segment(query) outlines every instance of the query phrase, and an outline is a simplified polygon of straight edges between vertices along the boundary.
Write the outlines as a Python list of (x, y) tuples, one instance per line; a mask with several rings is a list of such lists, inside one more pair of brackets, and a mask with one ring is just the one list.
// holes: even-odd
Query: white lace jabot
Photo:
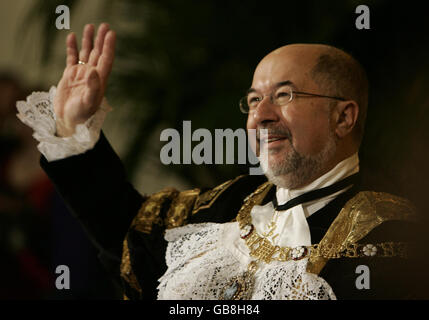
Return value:
[(17, 106), (18, 112), (17, 116), (22, 122), (31, 127), (34, 131), (33, 137), (40, 142), (38, 148), (48, 161), (52, 161), (61, 159), (83, 153), (88, 150), (92, 149), (99, 138), (102, 125), (106, 115), (111, 109), (104, 98), (100, 107), (94, 115), (88, 119), (85, 123), (77, 125), (74, 135), (69, 137), (64, 138), (56, 136), (56, 116), (53, 109), (53, 101), (56, 91), (56, 87), (51, 87), (50, 92), (34, 92), (24, 101), (18, 101)]
[[(218, 300), (222, 289), (232, 277), (242, 274), (250, 261), (249, 252), (243, 239), (239, 237), (239, 229), (237, 221), (223, 224), (212, 223), (194, 224), (167, 230), (165, 236), (168, 243), (166, 255), (167, 271), (159, 280), (158, 293), (158, 299), (164, 299), (189, 300), (193, 299), (206, 300)], [(252, 296), (253, 300), (281, 300), (285, 299), (294, 300), (312, 299), (316, 300), (336, 299), (335, 295), (327, 282), (319, 276), (306, 272), (307, 258), (297, 261), (281, 262), (277, 261), (266, 264), (261, 262), (258, 270), (255, 275), (255, 282)]]

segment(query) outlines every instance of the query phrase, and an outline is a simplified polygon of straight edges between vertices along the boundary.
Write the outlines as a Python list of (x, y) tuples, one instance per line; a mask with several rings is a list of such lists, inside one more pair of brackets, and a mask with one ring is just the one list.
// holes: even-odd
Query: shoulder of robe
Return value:
[[(121, 266), (121, 275), (125, 292), (124, 298), (133, 299), (140, 299), (144, 296), (144, 292), (136, 274), (134, 269), (133, 258), (135, 254), (134, 249), (134, 244), (130, 246), (129, 239), (130, 234), (140, 233), (143, 239), (154, 246), (155, 250), (161, 250), (158, 242), (163, 241), (163, 230), (185, 225), (189, 221), (191, 217), (199, 214), (204, 215), (218, 202), (224, 202), (231, 205), (231, 198), (240, 205), (248, 189), (252, 188), (260, 182), (260, 178), (254, 178), (254, 176), (242, 175), (227, 181), (211, 189), (206, 190), (202, 190), (198, 188), (183, 191), (179, 191), (174, 188), (166, 188), (149, 196), (145, 196), (142, 204), (137, 214), (133, 220), (123, 243), (123, 248)], [(163, 253), (159, 256), (164, 259)], [(228, 196), (223, 197), (221, 196), (228, 194)]]
[[(329, 259), (334, 258), (344, 257), (344, 252), (346, 257), (358, 257), (356, 250), (357, 247), (361, 246), (360, 241), (366, 242), (368, 235), (373, 231), (382, 225), (393, 222), (397, 223), (397, 231), (399, 225), (409, 223), (416, 223), (418, 219), (415, 206), (411, 202), (404, 198), (387, 193), (370, 191), (363, 191), (358, 193), (346, 203), (339, 213), (318, 245), (319, 252), (326, 252), (328, 256), (322, 257), (316, 255), (311, 257), (307, 270), (314, 273), (319, 273)], [(397, 247), (402, 250), (401, 242), (396, 244), (388, 241), (392, 240), (387, 238), (382, 240), (383, 246), (388, 245), (387, 251), (391, 246), (392, 255), (396, 255), (393, 249)], [(398, 232), (403, 232), (400, 228)]]
[(346, 203), (341, 211), (330, 227), (327, 234), (331, 231), (341, 235), (345, 242), (350, 243), (355, 243), (362, 239), (378, 226), (388, 221), (417, 221), (416, 209), (410, 201), (404, 198), (384, 192), (364, 191), (358, 193)]
[(320, 246), (330, 243), (335, 249), (339, 251), (343, 250), (348, 246), (357, 243), (375, 229), (384, 223), (394, 221), (413, 222), (417, 221), (416, 209), (411, 202), (404, 198), (387, 193), (381, 192), (363, 191), (358, 193), (346, 203), (334, 221), (321, 241)]
[(227, 181), (211, 189), (203, 191), (198, 188), (183, 191), (179, 191), (173, 188), (166, 188), (158, 192), (146, 197), (139, 211), (133, 220), (131, 227), (132, 228), (143, 233), (150, 234), (153, 226), (155, 224), (167, 229), (181, 226), (185, 224), (190, 216), (195, 214), (202, 210), (210, 208), (218, 200), (221, 195), (233, 186), (247, 177), (246, 175), (242, 175)]

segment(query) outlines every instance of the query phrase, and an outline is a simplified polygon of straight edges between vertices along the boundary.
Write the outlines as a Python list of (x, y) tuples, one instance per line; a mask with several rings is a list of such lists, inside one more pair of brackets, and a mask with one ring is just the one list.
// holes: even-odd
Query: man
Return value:
[[(298, 299), (407, 298), (413, 295), (406, 277), (410, 263), (405, 257), (409, 251), (415, 209), (405, 200), (392, 195), (362, 190), (359, 180), (359, 160), (357, 154), (362, 137), (367, 105), (368, 87), (365, 71), (353, 58), (339, 49), (324, 45), (295, 44), (282, 47), (267, 55), (256, 68), (251, 87), (240, 103), (241, 111), (248, 113), (247, 128), (257, 130), (256, 148), (268, 180), (260, 176), (240, 176), (210, 190), (194, 189), (180, 192), (170, 187), (150, 196), (138, 194), (127, 181), (120, 161), (99, 129), (108, 107), (101, 103), (114, 58), (115, 33), (102, 23), (93, 45), (94, 26), (85, 27), (80, 53), (73, 33), (67, 37), (67, 66), (56, 90), (52, 90), (43, 102), (18, 106), (21, 119), (35, 129), (42, 155), (41, 164), (53, 181), (73, 213), (81, 222), (100, 251), (100, 259), (113, 276), (122, 282), (126, 298), (195, 299)], [(50, 115), (46, 126), (37, 126), (27, 113), (40, 120), (40, 114)], [(55, 115), (49, 112), (52, 103)]]

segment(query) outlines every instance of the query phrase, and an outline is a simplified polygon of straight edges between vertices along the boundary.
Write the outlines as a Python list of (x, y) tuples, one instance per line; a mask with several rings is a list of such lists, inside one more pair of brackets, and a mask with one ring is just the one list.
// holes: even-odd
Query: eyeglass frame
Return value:
[[(270, 98), (270, 102), (275, 105), (280, 106), (284, 106), (288, 104), (293, 100), (294, 96), (294, 94), (304, 95), (316, 97), (328, 98), (337, 100), (342, 101), (346, 101), (347, 99), (340, 97), (334, 96), (330, 96), (317, 94), (298, 91), (294, 91), (293, 87), (288, 87), (289, 90), (290, 88), (290, 99), (284, 104), (275, 104), (274, 99), (274, 94), (275, 90), (274, 90), (268, 95), (263, 95), (262, 94), (261, 99), (258, 103), (258, 104), (253, 111), (256, 110), (256, 109), (265, 97), (265, 96), (269, 96)], [(249, 107), (247, 112), (243, 111), (242, 102), (244, 100), (247, 106), (247, 100), (249, 93), (246, 96), (242, 97), (239, 101), (239, 106), (240, 110), (243, 114), (247, 114), (251, 112), (250, 107)]]

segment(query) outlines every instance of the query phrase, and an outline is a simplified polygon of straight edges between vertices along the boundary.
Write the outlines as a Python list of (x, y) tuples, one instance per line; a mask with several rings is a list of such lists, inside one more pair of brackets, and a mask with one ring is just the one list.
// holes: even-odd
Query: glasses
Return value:
[[(304, 95), (314, 97), (318, 97), (334, 99), (342, 101), (345, 101), (346, 99), (339, 97), (322, 95), (310, 93), (295, 91), (290, 87), (282, 87), (268, 95), (270, 98), (271, 103), (277, 106), (285, 106), (293, 100), (295, 96)], [(241, 98), (239, 104), (241, 112), (245, 114), (255, 110), (266, 95), (254, 92), (249, 92), (245, 97)]]

